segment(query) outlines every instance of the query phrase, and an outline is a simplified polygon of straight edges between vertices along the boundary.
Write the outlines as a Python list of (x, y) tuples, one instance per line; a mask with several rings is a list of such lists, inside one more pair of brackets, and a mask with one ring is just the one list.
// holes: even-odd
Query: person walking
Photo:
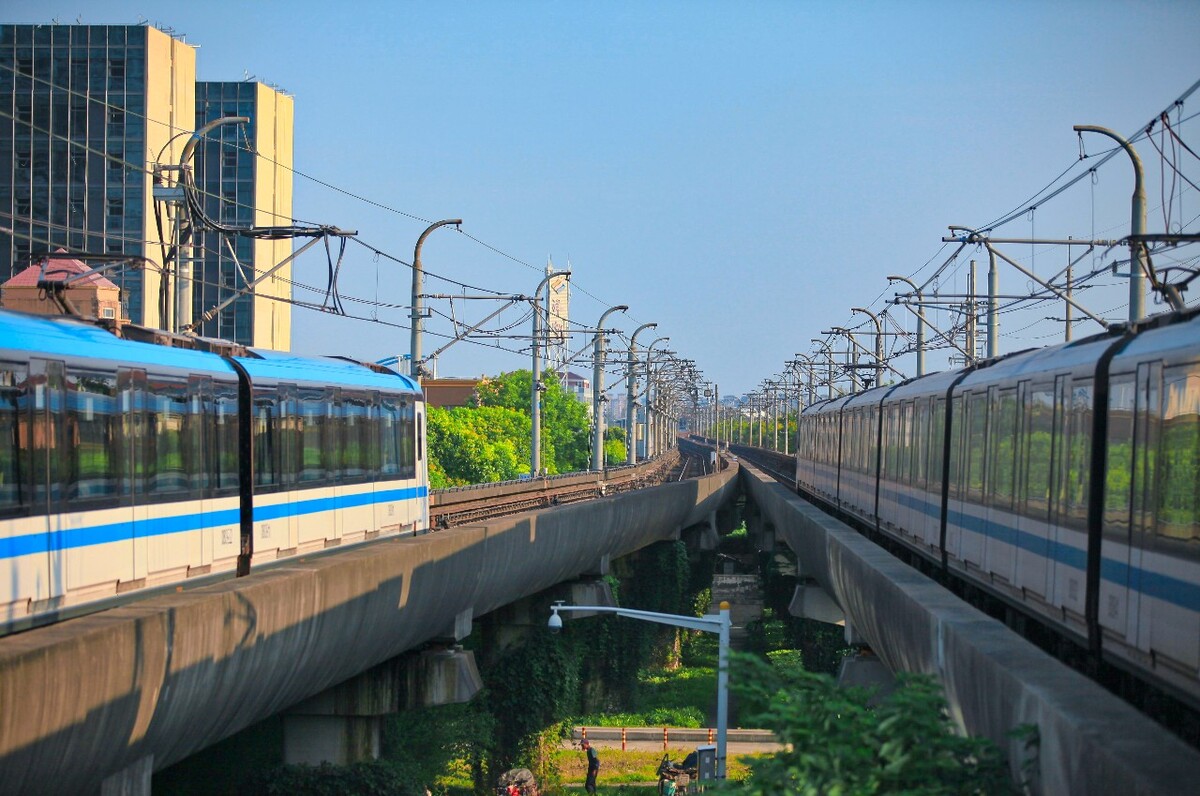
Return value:
[(600, 767), (600, 763), (598, 755), (596, 751), (586, 738), (581, 741), (581, 749), (585, 751), (587, 762), (587, 773), (585, 783), (585, 790), (589, 796), (593, 796), (596, 792), (598, 771)]

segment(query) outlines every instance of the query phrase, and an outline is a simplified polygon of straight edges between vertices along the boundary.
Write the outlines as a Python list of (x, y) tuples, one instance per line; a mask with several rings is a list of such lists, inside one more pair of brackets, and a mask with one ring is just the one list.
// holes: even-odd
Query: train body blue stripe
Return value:
[[(1054, 563), (1071, 567), (1083, 572), (1086, 566), (1086, 549), (1024, 531), (1003, 523), (990, 522), (966, 512), (951, 511), (950, 521), (966, 531), (999, 541), (1046, 558)], [(1131, 567), (1126, 563), (1105, 557), (1101, 563), (1101, 579), (1120, 587), (1129, 587), (1141, 593), (1188, 610), (1200, 612), (1200, 585), (1140, 567)], [(918, 495), (881, 483), (879, 497), (889, 499), (909, 508), (916, 509), (932, 519), (940, 518), (940, 501), (934, 503)], [(1086, 532), (1072, 529), (1083, 540)]]
[[(219, 511), (150, 518), (134, 522), (128, 521), (0, 538), (0, 560), (116, 542), (190, 532), (206, 527), (239, 524), (239, 509), (225, 509)], [(255, 506), (254, 522), (285, 517), (311, 515), (343, 508), (358, 507), (378, 503), (408, 501), (424, 498), (428, 495), (428, 487), (420, 486), (359, 493), (345, 496), (303, 500), (274, 506)]]

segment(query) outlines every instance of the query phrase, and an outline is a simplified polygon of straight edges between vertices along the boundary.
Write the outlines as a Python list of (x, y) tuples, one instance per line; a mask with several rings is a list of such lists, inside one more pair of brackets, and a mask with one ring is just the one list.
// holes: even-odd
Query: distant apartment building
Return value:
[[(171, 322), (175, 284), (163, 278), (162, 266), (174, 229), (167, 211), (156, 206), (153, 192), (155, 167), (176, 165), (198, 122), (213, 106), (217, 91), (223, 109), (227, 85), (248, 86), (233, 93), (240, 109), (246, 91), (251, 120), (241, 146), (261, 147), (262, 159), (240, 149), (232, 166), (234, 203), (248, 203), (252, 222), (291, 214), (292, 100), (258, 84), (196, 84), (196, 48), (163, 31), (144, 25), (0, 25), (0, 229), (0, 283), (25, 269), (40, 254), (62, 247), (80, 255), (117, 255), (138, 258), (138, 264), (108, 271), (106, 276), (120, 288), (124, 314), (133, 323), (165, 329)], [(263, 284), (259, 295), (234, 307), (231, 315), (213, 320), (217, 329), (231, 329), (241, 343), (281, 348), (290, 347), (290, 305), (266, 298), (289, 294), (286, 269)], [(262, 268), (267, 259), (287, 256), (290, 240), (234, 245), (245, 268)], [(193, 285), (225, 285), (224, 278), (207, 272), (209, 252), (221, 250), (206, 232), (184, 254), (197, 260)], [(210, 188), (198, 169), (196, 183), (202, 195), (223, 204), (229, 194), (226, 181)], [(203, 157), (225, 176), (225, 157), (209, 155), (206, 143), (193, 161), (197, 169)], [(213, 306), (215, 293), (200, 289), (192, 293), (192, 308)], [(213, 268), (220, 273), (220, 256), (212, 257)]]
[(570, 371), (558, 374), (564, 391), (572, 395), (585, 404), (590, 415), (593, 408), (593, 393), (590, 379)]

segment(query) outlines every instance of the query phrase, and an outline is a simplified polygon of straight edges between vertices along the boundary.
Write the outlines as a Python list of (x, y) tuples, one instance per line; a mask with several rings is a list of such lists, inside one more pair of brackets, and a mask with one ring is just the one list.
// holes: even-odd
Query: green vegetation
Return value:
[(930, 677), (900, 676), (898, 689), (874, 706), (869, 702), (873, 694), (867, 689), (838, 687), (831, 677), (795, 669), (785, 672), (753, 655), (734, 654), (731, 685), (740, 698), (761, 707), (755, 723), (773, 730), (786, 749), (750, 763), (751, 775), (745, 782), (728, 784), (724, 792), (759, 795), (786, 793), (812, 795), (836, 793), (983, 794), (1013, 794), (1019, 792), (1009, 777), (1007, 763), (998, 748), (989, 741), (957, 735), (939, 687)]
[[(530, 472), (531, 442), (531, 371), (520, 370), (482, 381), (478, 386), (471, 405), (452, 409), (429, 407), (427, 420), (431, 486), (438, 488), (515, 479)], [(590, 420), (587, 407), (562, 388), (554, 373), (544, 376), (546, 389), (541, 398), (542, 416), (542, 463), (546, 473), (553, 474), (585, 470), (589, 468), (591, 452)], [(624, 462), (625, 450), (621, 429), (606, 434), (605, 451), (610, 462)]]

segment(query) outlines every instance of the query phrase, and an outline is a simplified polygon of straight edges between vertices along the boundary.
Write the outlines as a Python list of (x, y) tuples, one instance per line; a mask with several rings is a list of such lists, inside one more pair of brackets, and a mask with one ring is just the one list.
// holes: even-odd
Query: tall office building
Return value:
[[(163, 329), (176, 326), (175, 280), (161, 278), (175, 229), (174, 208), (154, 203), (154, 171), (161, 165), (167, 185), (178, 177), (176, 167), (193, 132), (209, 120), (230, 115), (250, 117), (247, 125), (222, 125), (211, 132), (192, 158), (197, 187), (209, 218), (240, 227), (291, 224), (293, 99), (258, 83), (196, 83), (196, 48), (163, 31), (144, 25), (0, 25), (0, 283), (26, 267), (36, 253), (62, 248), (89, 254), (120, 254), (147, 259), (146, 267), (127, 267), (106, 275), (121, 288), (126, 317), (133, 322)], [(185, 272), (192, 271), (191, 318), (204, 312), (291, 253), (291, 240), (255, 240), (198, 229), (199, 234), (181, 252)], [(290, 346), (291, 305), (271, 298), (290, 296), (290, 266), (286, 266), (199, 329), (202, 334), (227, 337), (249, 345), (286, 349)], [(233, 244), (238, 259), (229, 256), (226, 241)]]
[[(30, 264), (30, 254), (61, 248), (94, 254), (126, 254), (162, 263), (162, 252), (154, 222), (152, 164), (156, 161), (173, 162), (188, 137), (175, 135), (193, 129), (196, 49), (150, 26), (1, 25), (0, 30), (0, 225), (8, 234), (0, 233), (0, 278), (6, 279)], [(159, 326), (160, 271), (154, 264), (144, 268), (129, 267), (109, 276), (120, 287), (128, 319), (138, 323)]]
[[(202, 199), (207, 217), (221, 224), (236, 227), (289, 226), (292, 222), (293, 98), (257, 82), (201, 82), (196, 85), (196, 129), (222, 117), (248, 117), (249, 124), (225, 124), (214, 129), (196, 150), (195, 181), (203, 190)], [(226, 236), (212, 229), (199, 232), (193, 251), (193, 317), (198, 321), (204, 312), (219, 305), (292, 254), (292, 240)], [(290, 347), (291, 307), (285, 300), (291, 297), (291, 266), (289, 262), (267, 277), (250, 292), (239, 297), (198, 328), (201, 334), (284, 351)]]

